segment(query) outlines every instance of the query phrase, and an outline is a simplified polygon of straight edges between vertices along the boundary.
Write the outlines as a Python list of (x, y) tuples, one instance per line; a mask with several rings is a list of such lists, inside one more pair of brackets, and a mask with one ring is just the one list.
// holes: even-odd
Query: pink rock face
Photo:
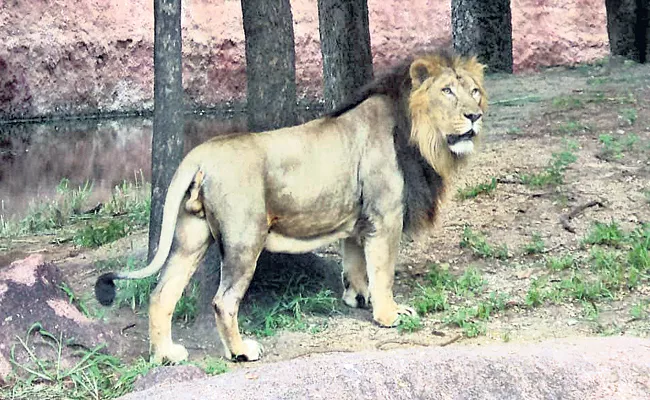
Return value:
[[(151, 109), (153, 94), (153, 2), (141, 0), (92, 0), (44, 2), (0, 1), (0, 37), (4, 38), (0, 51), (0, 118), (49, 114), (82, 113)], [(229, 100), (243, 99), (246, 90), (244, 42), (240, 2), (231, 0), (188, 0), (183, 3), (183, 28), (184, 84), (188, 105), (207, 107)], [(512, 7), (514, 61), (516, 71), (548, 65), (572, 64), (604, 57), (608, 51), (604, 2), (595, 0), (513, 0)], [(450, 1), (427, 1), (369, 0), (372, 48), (375, 68), (378, 73), (413, 52), (451, 43)], [(292, 2), (294, 23), (299, 91), (301, 96), (318, 96), (322, 86), (317, 3), (309, 0), (296, 0)]]

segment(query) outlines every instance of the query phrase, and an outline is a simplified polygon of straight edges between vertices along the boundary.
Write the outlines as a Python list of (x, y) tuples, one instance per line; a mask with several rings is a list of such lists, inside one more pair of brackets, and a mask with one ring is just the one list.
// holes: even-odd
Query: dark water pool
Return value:
[[(10, 124), (0, 122), (0, 214), (5, 218), (22, 217), (32, 200), (51, 198), (56, 194), (56, 187), (63, 178), (68, 178), (73, 188), (90, 180), (94, 184), (89, 203), (107, 199), (113, 187), (124, 181), (144, 180), (150, 182), (152, 119), (143, 117), (61, 121), (57, 122)], [(185, 126), (185, 153), (201, 142), (220, 134), (246, 130), (246, 116), (241, 112), (204, 115), (187, 115)], [(320, 111), (313, 108), (301, 112), (297, 120), (303, 121), (317, 116)]]

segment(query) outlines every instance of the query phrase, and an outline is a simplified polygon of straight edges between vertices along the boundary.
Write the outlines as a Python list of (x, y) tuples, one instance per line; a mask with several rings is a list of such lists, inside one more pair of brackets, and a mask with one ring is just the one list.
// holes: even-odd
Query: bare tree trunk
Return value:
[(183, 152), (183, 127), (184, 123), (183, 112), (182, 70), (181, 49), (181, 0), (154, 0), (154, 19), (155, 25), (154, 48), (154, 116), (152, 146), (152, 178), (151, 209), (149, 229), (148, 261), (152, 259), (158, 246), (164, 201), (167, 189), (173, 175), (182, 158)]
[(489, 72), (512, 72), (513, 65), (512, 48), (512, 32), (510, 0), (452, 0), (451, 6), (452, 10), (452, 25), (453, 45), (456, 51), (461, 54), (478, 56), (479, 60), (488, 65)]
[(607, 26), (610, 48), (610, 54), (614, 57), (618, 56), (630, 59), (639, 62), (645, 62), (648, 54), (648, 38), (650, 31), (648, 28), (648, 0), (605, 0), (607, 16)]
[(373, 73), (367, 0), (318, 0), (319, 26), (323, 64), (324, 94), (326, 109), (331, 110), (339, 106), (352, 93), (372, 79)]
[(293, 23), (290, 0), (241, 0), (246, 51), (248, 130), (259, 131), (293, 125), (296, 120), (295, 114), (296, 109), (295, 57)]

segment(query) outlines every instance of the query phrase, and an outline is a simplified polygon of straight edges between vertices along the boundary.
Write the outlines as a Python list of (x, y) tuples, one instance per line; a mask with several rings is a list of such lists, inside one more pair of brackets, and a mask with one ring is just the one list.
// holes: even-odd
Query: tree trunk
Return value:
[(648, 24), (648, 0), (605, 0), (607, 16), (607, 29), (610, 47), (610, 54), (615, 57), (618, 56), (630, 59), (639, 62), (645, 62), (648, 52), (648, 37), (649, 33)]
[(249, 131), (260, 131), (293, 125), (295, 121), (296, 99), (294, 34), (290, 0), (241, 0), (245, 36), (247, 85), (247, 110)]
[(155, 25), (154, 48), (154, 114), (152, 144), (152, 174), (151, 207), (149, 234), (148, 261), (152, 259), (158, 246), (164, 201), (167, 189), (173, 175), (183, 156), (183, 127), (184, 123), (183, 112), (182, 70), (181, 49), (181, 0), (154, 0), (154, 21)]
[(452, 0), (452, 32), (454, 49), (462, 55), (476, 55), (482, 63), (487, 64), (489, 72), (512, 72), (513, 59), (512, 54), (512, 32), (510, 0)]
[(367, 0), (318, 0), (319, 26), (323, 64), (324, 94), (326, 109), (331, 110), (341, 105), (349, 95), (372, 79), (373, 75)]

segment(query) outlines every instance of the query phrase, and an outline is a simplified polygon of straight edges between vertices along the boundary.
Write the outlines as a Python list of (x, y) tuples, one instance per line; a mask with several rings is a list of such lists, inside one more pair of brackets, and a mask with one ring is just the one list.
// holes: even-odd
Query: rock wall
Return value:
[[(133, 111), (153, 108), (153, 0), (0, 0), (0, 119), (49, 115)], [(237, 0), (184, 0), (183, 5), (183, 35), (184, 83), (189, 107), (212, 107), (224, 101), (242, 99), (245, 93), (245, 69), (244, 40), (240, 4)], [(608, 51), (605, 8), (603, 0), (512, 0), (514, 62), (516, 72), (541, 66), (567, 64), (588, 61), (605, 56)], [(381, 71), (413, 51), (450, 43), (450, 0), (369, 0), (372, 49), (376, 71)], [(321, 61), (319, 44), (317, 2), (312, 0), (292, 0), (297, 58), (297, 76), (300, 96), (317, 96), (321, 89)]]

